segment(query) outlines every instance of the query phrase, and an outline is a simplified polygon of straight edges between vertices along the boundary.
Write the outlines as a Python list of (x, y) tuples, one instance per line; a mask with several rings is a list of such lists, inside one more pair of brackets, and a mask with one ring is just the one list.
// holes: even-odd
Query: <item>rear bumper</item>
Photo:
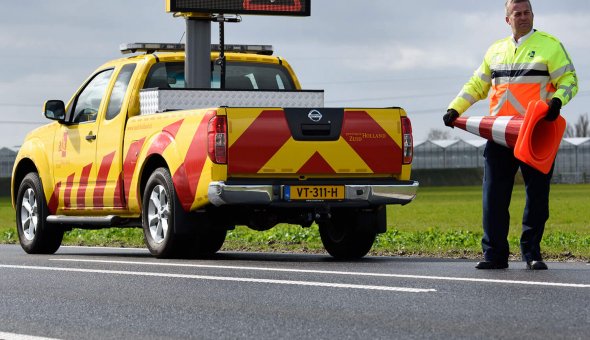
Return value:
[[(224, 182), (213, 182), (209, 184), (208, 195), (209, 200), (214, 206), (235, 205), (257, 205), (286, 204), (290, 203), (283, 195), (285, 185), (261, 185), (257, 184), (237, 185), (235, 184), (229, 185)], [(325, 201), (331, 204), (363, 203), (370, 205), (399, 204), (404, 205), (410, 202), (415, 198), (419, 184), (417, 181), (401, 181), (395, 184), (390, 184), (368, 185), (363, 184), (345, 185), (345, 196), (344, 200), (336, 201)]]

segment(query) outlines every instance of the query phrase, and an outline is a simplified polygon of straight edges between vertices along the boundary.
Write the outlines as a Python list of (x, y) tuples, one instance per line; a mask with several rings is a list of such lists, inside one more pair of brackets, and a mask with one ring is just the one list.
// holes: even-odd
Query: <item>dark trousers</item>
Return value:
[(488, 141), (485, 148), (484, 155), (485, 160), (483, 186), (483, 231), (482, 246), (485, 260), (503, 262), (507, 261), (509, 254), (508, 236), (510, 219), (509, 208), (516, 172), (520, 169), (525, 183), (526, 201), (522, 222), (522, 233), (520, 243), (522, 257), (524, 261), (542, 260), (540, 246), (546, 222), (549, 216), (549, 200), (550, 182), (554, 167), (547, 175), (521, 162), (513, 156), (513, 150), (492, 142)]

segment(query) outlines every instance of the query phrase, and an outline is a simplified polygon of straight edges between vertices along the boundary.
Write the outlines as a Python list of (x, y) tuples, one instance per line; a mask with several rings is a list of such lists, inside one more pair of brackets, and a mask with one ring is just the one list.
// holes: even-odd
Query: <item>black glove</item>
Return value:
[(549, 103), (549, 108), (545, 117), (545, 120), (550, 121), (555, 121), (560, 114), (560, 110), (562, 106), (562, 103), (560, 99), (556, 98), (552, 98), (550, 102)]
[(453, 124), (458, 117), (459, 117), (459, 113), (454, 109), (448, 109), (446, 114), (443, 117), (444, 124), (449, 127), (450, 127), (454, 128), (454, 124)]

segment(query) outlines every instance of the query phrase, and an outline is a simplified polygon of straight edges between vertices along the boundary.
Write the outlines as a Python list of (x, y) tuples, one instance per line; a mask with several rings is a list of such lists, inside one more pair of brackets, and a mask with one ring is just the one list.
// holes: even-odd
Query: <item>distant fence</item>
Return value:
[[(438, 183), (432, 185), (445, 185), (443, 179), (436, 175), (436, 171), (447, 174), (446, 169), (483, 169), (484, 161), (483, 152), (487, 141), (481, 139), (472, 141), (460, 140), (445, 140), (416, 142), (414, 146), (414, 158), (412, 166), (413, 173), (424, 178), (427, 174), (431, 174), (427, 182)], [(554, 173), (552, 181), (556, 183), (590, 183), (590, 138), (564, 138), (561, 143), (556, 159)]]

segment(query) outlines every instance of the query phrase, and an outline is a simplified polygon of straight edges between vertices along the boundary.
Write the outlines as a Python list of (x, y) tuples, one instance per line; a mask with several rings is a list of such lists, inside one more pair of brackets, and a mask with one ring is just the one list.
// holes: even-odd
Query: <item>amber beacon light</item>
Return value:
[(171, 12), (196, 13), (203, 13), (255, 15), (310, 16), (310, 4), (311, 0), (166, 0), (166, 11)]
[(561, 116), (551, 122), (544, 119), (549, 106), (543, 101), (529, 102), (525, 116), (482, 116), (460, 117), (455, 121), (454, 126), (497, 143), (514, 149), (514, 154), (517, 159), (546, 174), (550, 171), (566, 127), (566, 120)]

